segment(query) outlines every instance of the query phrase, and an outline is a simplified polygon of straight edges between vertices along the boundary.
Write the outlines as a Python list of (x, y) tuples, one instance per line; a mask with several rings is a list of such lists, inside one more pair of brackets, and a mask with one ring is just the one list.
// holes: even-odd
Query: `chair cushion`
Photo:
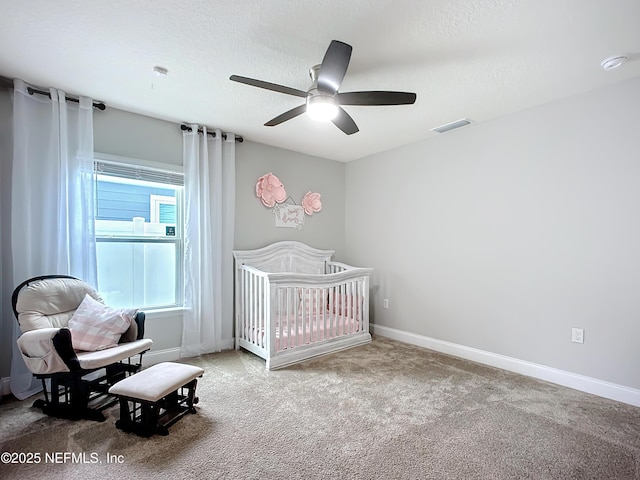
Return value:
[(129, 329), (131, 323), (137, 312), (137, 309), (114, 308), (104, 305), (94, 299), (87, 293), (69, 321), (69, 329), (71, 333), (73, 349), (84, 351), (96, 351), (117, 346), (122, 334)]
[(60, 329), (56, 328), (42, 328), (23, 333), (17, 340), (17, 345), (24, 361), (26, 365), (33, 374), (47, 374), (61, 372), (68, 372), (69, 368), (57, 352), (53, 344), (53, 339)]
[(87, 370), (100, 368), (128, 358), (132, 356), (148, 350), (152, 347), (153, 343), (151, 339), (141, 339), (133, 342), (124, 343), (109, 349), (92, 352), (78, 352), (77, 356), (80, 367)]
[(66, 328), (70, 319), (78, 306), (87, 294), (99, 301), (103, 300), (91, 286), (77, 279), (61, 278), (49, 278), (34, 281), (22, 289), (17, 300), (16, 309), (21, 330), (25, 332), (41, 328)]

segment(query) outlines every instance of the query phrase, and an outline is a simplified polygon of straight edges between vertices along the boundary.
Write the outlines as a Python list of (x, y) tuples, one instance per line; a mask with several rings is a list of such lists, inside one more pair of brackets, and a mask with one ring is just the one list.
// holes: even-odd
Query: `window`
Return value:
[(96, 236), (98, 290), (107, 304), (116, 307), (160, 308), (182, 306), (183, 232), (183, 178), (182, 173), (97, 160), (95, 164), (96, 210), (95, 230)]

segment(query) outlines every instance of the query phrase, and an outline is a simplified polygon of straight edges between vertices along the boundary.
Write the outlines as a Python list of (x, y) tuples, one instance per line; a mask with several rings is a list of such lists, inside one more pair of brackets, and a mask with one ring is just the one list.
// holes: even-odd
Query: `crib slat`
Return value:
[(292, 319), (290, 315), (290, 306), (292, 301), (293, 303), (293, 299), (291, 296), (291, 291), (289, 288), (285, 288), (287, 302), (286, 300), (286, 306), (284, 310), (287, 327), (287, 337), (286, 348), (292, 348), (291, 339), (291, 327)]
[(322, 305), (322, 312), (321, 316), (319, 320), (318, 329), (318, 341), (322, 341), (326, 339), (325, 338), (326, 332), (325, 331), (326, 315), (328, 311), (328, 288), (323, 288), (321, 293), (322, 297), (321, 299)]
[(302, 289), (303, 294), (301, 298), (301, 303), (300, 307), (298, 311), (301, 323), (300, 328), (300, 335), (298, 339), (300, 345), (304, 344), (306, 337), (306, 322), (307, 324), (306, 315), (306, 310), (308, 306), (309, 301), (309, 297), (311, 293), (309, 289)]
[(248, 318), (249, 313), (248, 310), (249, 301), (248, 286), (248, 273), (245, 271), (243, 271), (243, 289), (244, 301), (242, 329), (242, 335), (245, 340), (249, 340), (248, 336), (251, 333), (247, 330)]
[(298, 346), (298, 340), (299, 327), (300, 327), (299, 323), (298, 313), (300, 309), (300, 299), (296, 290), (293, 297), (294, 302), (293, 303), (294, 307), (293, 311), (294, 323), (294, 330), (292, 346), (294, 347)]
[(338, 325), (336, 331), (336, 336), (340, 336), (342, 333), (344, 317), (345, 303), (345, 297), (346, 293), (344, 284), (341, 284), (339, 288), (340, 292), (339, 301), (339, 306), (340, 314), (337, 320)]
[(257, 319), (258, 345), (262, 348), (264, 348), (265, 341), (264, 336), (264, 331), (262, 327), (263, 315), (263, 282), (261, 278), (257, 278), (258, 283), (257, 294)]
[(339, 285), (336, 289), (336, 295), (335, 299), (336, 303), (335, 306), (333, 319), (331, 331), (331, 337), (333, 338), (337, 336), (337, 332), (340, 312), (340, 307), (339, 303), (341, 287)]
[(283, 289), (279, 288), (277, 290), (278, 303), (277, 304), (277, 313), (276, 318), (272, 319), (272, 321), (276, 321), (279, 326), (277, 345), (277, 350), (282, 350), (286, 348), (284, 344), (284, 339), (285, 321), (282, 315), (284, 310), (283, 302), (285, 301), (284, 297), (286, 293)]
[(323, 323), (322, 327), (323, 333), (323, 340), (326, 340), (328, 337), (328, 324), (330, 320), (331, 311), (332, 307), (332, 289), (327, 287), (325, 295), (325, 302), (326, 302), (324, 315), (323, 316)]
[[(246, 300), (244, 292), (244, 280), (245, 274), (244, 270), (240, 269), (238, 270), (237, 285), (237, 291), (235, 295), (238, 299), (236, 308), (238, 309), (237, 314), (236, 337), (240, 339), (244, 340), (244, 326), (245, 322), (244, 317), (245, 306), (246, 306), (245, 302)], [(236, 348), (239, 349), (239, 343), (237, 340), (236, 344)]]
[(351, 329), (351, 324), (353, 320), (353, 304), (354, 288), (353, 282), (349, 282), (349, 293), (347, 297), (347, 314), (345, 318), (345, 322), (344, 329), (342, 332), (343, 336), (349, 334)]
[(287, 290), (281, 287), (277, 287), (280, 294), (281, 303), (278, 308), (277, 314), (279, 319), (273, 321), (279, 322), (280, 326), (280, 335), (279, 342), (280, 346), (279, 349), (282, 350), (288, 348), (289, 324), (287, 314), (288, 313), (287, 306), (289, 301), (288, 294)]
[(255, 301), (253, 293), (253, 288), (254, 276), (249, 274), (248, 290), (249, 300), (251, 302), (248, 314), (249, 314), (249, 330), (251, 333), (251, 342), (255, 344), (255, 331), (253, 323), (254, 312), (255, 306)]
[(258, 282), (256, 276), (252, 274), (252, 293), (253, 301), (254, 305), (252, 313), (252, 322), (254, 334), (254, 341), (255, 345), (260, 345), (260, 337), (261, 337), (258, 324), (258, 290)]
[(247, 339), (249, 342), (253, 342), (252, 337), (251, 324), (250, 326), (251, 318), (251, 300), (252, 302), (250, 288), (251, 275), (247, 273), (246, 280), (246, 292), (247, 300), (246, 319), (245, 325), (247, 334)]

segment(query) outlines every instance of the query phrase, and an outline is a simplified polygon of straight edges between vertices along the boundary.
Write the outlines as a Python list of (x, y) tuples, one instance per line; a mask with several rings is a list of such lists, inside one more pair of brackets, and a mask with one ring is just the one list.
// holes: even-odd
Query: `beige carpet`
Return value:
[[(144, 479), (149, 478), (252, 479), (640, 479), (640, 409), (529, 378), (377, 337), (373, 343), (271, 373), (264, 369), (264, 361), (246, 352), (231, 351), (191, 360), (207, 371), (198, 387), (198, 414), (188, 415), (170, 428), (170, 436), (145, 439), (114, 429), (118, 408), (108, 409), (106, 423), (51, 419), (30, 407), (32, 401), (19, 402), (5, 398), (0, 405), (0, 451), (40, 453), (41, 464), (0, 465), (0, 479)], [(45, 455), (59, 452), (56, 463), (45, 463)], [(109, 456), (123, 463), (106, 463)]]

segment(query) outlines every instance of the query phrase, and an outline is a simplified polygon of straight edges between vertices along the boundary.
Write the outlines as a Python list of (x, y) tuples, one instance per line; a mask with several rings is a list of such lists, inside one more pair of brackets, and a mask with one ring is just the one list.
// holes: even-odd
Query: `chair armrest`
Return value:
[(122, 335), (118, 343), (127, 343), (142, 339), (144, 338), (145, 319), (146, 317), (144, 312), (140, 311), (136, 313), (136, 314), (128, 330), (124, 333)]
[(136, 340), (139, 340), (144, 338), (145, 325), (145, 321), (146, 317), (145, 313), (141, 311), (138, 311), (134, 319), (137, 325), (137, 335)]
[(42, 328), (23, 333), (17, 340), (17, 344), (27, 367), (35, 374), (49, 374), (53, 373), (75, 371), (80, 368), (78, 362), (76, 354), (72, 346), (70, 329), (64, 328)]

